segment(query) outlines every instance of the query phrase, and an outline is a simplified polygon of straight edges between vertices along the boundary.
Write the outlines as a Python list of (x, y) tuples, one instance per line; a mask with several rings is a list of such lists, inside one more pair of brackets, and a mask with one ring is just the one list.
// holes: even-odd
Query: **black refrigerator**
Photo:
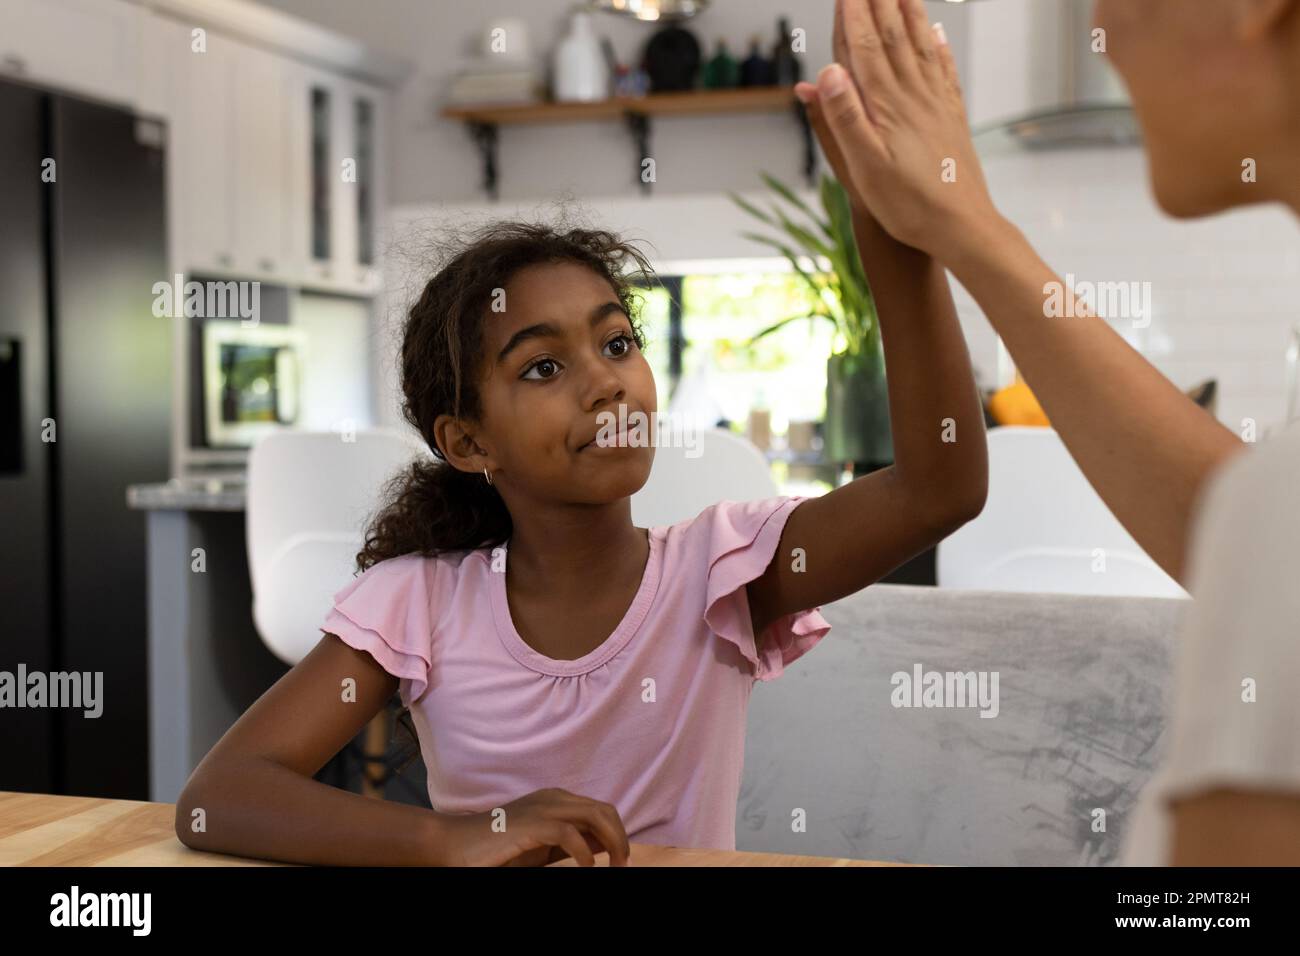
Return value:
[(19, 672), (102, 674), (98, 718), (74, 708), (0, 706), (0, 789), (147, 800), (148, 785), (146, 557), (144, 515), (127, 508), (126, 486), (169, 478), (171, 319), (153, 315), (154, 283), (169, 280), (165, 238), (164, 126), (121, 109), (10, 82), (0, 82), (0, 534), (0, 669), (15, 683)]

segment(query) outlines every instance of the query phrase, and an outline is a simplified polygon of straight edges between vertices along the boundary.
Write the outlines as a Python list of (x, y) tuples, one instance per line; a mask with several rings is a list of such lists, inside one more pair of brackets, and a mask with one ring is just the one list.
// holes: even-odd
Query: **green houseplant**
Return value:
[(730, 197), (738, 206), (776, 231), (776, 235), (745, 232), (744, 237), (779, 250), (812, 292), (811, 307), (807, 313), (785, 318), (754, 335), (752, 342), (795, 321), (826, 319), (836, 328), (835, 351), (827, 361), (827, 398), (823, 455), (827, 461), (887, 464), (893, 457), (885, 372), (877, 310), (858, 252), (848, 196), (842, 184), (824, 173), (820, 181), (820, 212), (813, 209), (782, 182), (764, 172), (761, 179), (792, 209), (788, 212), (774, 201), (767, 213), (734, 193)]

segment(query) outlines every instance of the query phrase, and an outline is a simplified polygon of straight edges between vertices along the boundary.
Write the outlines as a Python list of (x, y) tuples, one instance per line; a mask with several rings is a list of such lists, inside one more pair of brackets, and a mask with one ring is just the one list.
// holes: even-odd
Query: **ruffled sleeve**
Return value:
[(377, 563), (347, 584), (334, 595), (334, 604), (320, 628), (324, 632), (333, 633), (351, 647), (369, 653), (384, 670), (399, 679), (399, 693), (404, 706), (409, 707), (427, 691), (432, 657), (432, 640), (435, 598), (441, 561), (416, 555), (405, 555)]
[(707, 538), (708, 566), (704, 620), (713, 633), (735, 645), (753, 668), (755, 680), (770, 681), (782, 675), (784, 668), (816, 645), (831, 629), (817, 607), (791, 612), (772, 622), (756, 643), (745, 585), (763, 574), (776, 553), (787, 518), (805, 496), (782, 496), (747, 502), (722, 501), (705, 510), (698, 519)]

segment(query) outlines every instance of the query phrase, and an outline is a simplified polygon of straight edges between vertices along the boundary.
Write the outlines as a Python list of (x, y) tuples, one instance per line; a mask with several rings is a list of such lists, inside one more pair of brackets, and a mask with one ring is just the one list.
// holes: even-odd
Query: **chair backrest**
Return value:
[(286, 432), (269, 434), (252, 446), (248, 461), (246, 531), (255, 627), (271, 651), (292, 666), (320, 641), (319, 625), (331, 607), (333, 594), (350, 580), (355, 570), (354, 560), (363, 543), (364, 524), (377, 506), (383, 483), (417, 456), (429, 453), (417, 439), (397, 431), (377, 429), (346, 436), (338, 432)]
[(632, 496), (631, 508), (633, 523), (641, 527), (666, 526), (696, 516), (704, 509), (722, 500), (743, 501), (764, 499), (779, 494), (769, 464), (760, 450), (748, 440), (723, 429), (709, 428), (689, 433), (695, 447), (687, 449), (685, 440), (677, 441), (661, 436), (650, 475), (645, 486)]
[(982, 514), (939, 544), (936, 557), (937, 585), (948, 588), (1171, 597), (1186, 596), (1186, 592), (1151, 560), (1105, 505), (1069, 454), (1058, 434), (1049, 428), (1007, 426), (989, 431), (989, 496)]
[[(1180, 623), (1192, 601), (1155, 598), (969, 591), (917, 586), (875, 585), (822, 607), (832, 633), (771, 684), (756, 686), (749, 709), (742, 786), (737, 808), (737, 849), (947, 865), (1094, 865), (1115, 863), (1139, 794), (1162, 756), (1170, 679)], [(953, 707), (961, 698), (944, 696), (943, 706), (903, 707), (904, 674), (910, 682), (920, 665), (923, 689), (935, 672), (984, 674), (990, 701), (997, 673), (996, 717), (992, 707)], [(806, 813), (806, 829), (799, 833), (790, 826), (795, 807)]]

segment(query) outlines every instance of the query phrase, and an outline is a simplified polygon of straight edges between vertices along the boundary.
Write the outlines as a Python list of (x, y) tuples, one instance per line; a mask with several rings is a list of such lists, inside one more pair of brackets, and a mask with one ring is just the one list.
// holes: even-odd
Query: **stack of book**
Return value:
[(486, 57), (462, 71), (453, 79), (447, 98), (448, 105), (457, 106), (494, 104), (505, 105), (536, 103), (544, 98), (544, 82), (536, 68), (527, 61), (512, 60), (504, 63), (497, 57)]

